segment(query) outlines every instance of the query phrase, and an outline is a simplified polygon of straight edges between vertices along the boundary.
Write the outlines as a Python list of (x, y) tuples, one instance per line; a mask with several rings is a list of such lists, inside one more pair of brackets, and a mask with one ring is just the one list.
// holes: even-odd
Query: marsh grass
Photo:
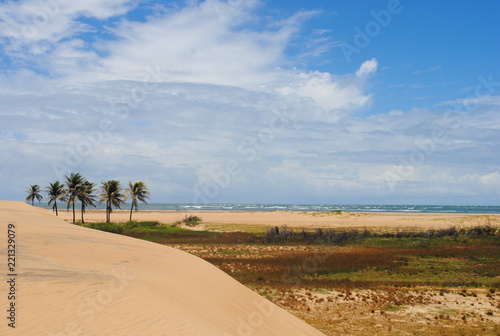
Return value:
[[(418, 231), (390, 232), (349, 229), (345, 230), (291, 230), (286, 227), (270, 227), (266, 233), (195, 231), (171, 225), (163, 225), (154, 221), (144, 222), (110, 223), (92, 223), (85, 226), (96, 229), (125, 235), (163, 244), (182, 245), (218, 246), (217, 252), (198, 255), (229, 273), (244, 284), (263, 283), (287, 287), (295, 285), (315, 286), (319, 288), (378, 288), (382, 286), (407, 287), (426, 286), (455, 287), (459, 286), (500, 288), (500, 237), (498, 228), (490, 226), (480, 226), (468, 228)], [(254, 246), (255, 252), (247, 246)], [(264, 254), (265, 247), (271, 247)]]
[(98, 222), (99, 223), (79, 224), (79, 225), (90, 228), (95, 229), (102, 231), (119, 234), (123, 233), (124, 229), (122, 225), (114, 223)]
[[(311, 286), (319, 288), (378, 288), (390, 286), (410, 288), (420, 286), (449, 287), (469, 287), (500, 288), (498, 277), (500, 251), (500, 247), (475, 247), (464, 249), (409, 249), (353, 247), (339, 247), (332, 251), (321, 249), (313, 249), (306, 252), (302, 250), (282, 250), (268, 251), (265, 256), (257, 257), (245, 254), (245, 246), (225, 254), (219, 250), (224, 247), (219, 247), (218, 255), (198, 255), (229, 273), (238, 280), (247, 284), (265, 283), (277, 287)], [(482, 263), (476, 263), (479, 258)]]

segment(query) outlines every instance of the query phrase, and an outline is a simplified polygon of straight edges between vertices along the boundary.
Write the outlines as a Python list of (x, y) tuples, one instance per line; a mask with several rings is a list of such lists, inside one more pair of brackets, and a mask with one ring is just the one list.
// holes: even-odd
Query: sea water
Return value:
[[(147, 205), (141, 203), (138, 208), (141, 210), (201, 211), (275, 211), (279, 210), (286, 211), (323, 211), (325, 212), (339, 210), (349, 212), (384, 212), (407, 213), (474, 213), (495, 214), (500, 213), (500, 206), (467, 206), (445, 205), (381, 205), (359, 204), (235, 204), (225, 203), (203, 204), (181, 203), (151, 203)], [(58, 207), (61, 211), (66, 209), (66, 204), (58, 203)], [(34, 204), (44, 208), (52, 208), (45, 203)], [(104, 204), (100, 204), (94, 209), (105, 209)], [(130, 209), (130, 204), (124, 204), (121, 209)], [(76, 209), (80, 210), (80, 204), (76, 203)]]

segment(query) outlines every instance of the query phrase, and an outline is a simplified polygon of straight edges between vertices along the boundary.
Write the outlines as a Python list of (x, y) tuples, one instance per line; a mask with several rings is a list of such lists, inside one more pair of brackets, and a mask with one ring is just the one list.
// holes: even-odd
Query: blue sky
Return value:
[(1, 199), (23, 200), (26, 187), (33, 183), (45, 186), (75, 170), (95, 183), (110, 179), (145, 181), (151, 189), (153, 202), (454, 204), (498, 205), (500, 185), (499, 165), (500, 119), (499, 26), (497, 18), (500, 7), (498, 1), (259, 1), (255, 0), (159, 1), (91, 0), (79, 3), (66, 0), (42, 1), (0, 1), (0, 156)]

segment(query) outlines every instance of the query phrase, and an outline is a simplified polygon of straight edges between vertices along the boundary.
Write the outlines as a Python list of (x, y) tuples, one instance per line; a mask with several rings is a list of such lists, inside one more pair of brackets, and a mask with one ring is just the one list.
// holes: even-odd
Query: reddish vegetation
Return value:
[[(500, 252), (500, 246), (476, 246), (428, 249), (403, 249), (376, 247), (347, 246), (341, 247), (319, 246), (220, 245), (204, 244), (183, 244), (175, 246), (201, 257), (217, 266), (262, 295), (329, 335), (364, 335), (368, 332), (373, 335), (388, 335), (393, 333), (401, 335), (497, 335), (500, 331), (500, 295), (496, 289), (481, 289), (480, 276), (489, 266), (490, 272), (498, 272), (499, 265), (491, 263), (491, 258), (497, 258)], [(412, 265), (413, 258), (421, 258), (420, 263), (431, 256), (441, 258), (446, 261), (460, 261), (472, 259), (489, 259), (488, 264), (472, 263), (464, 270), (472, 275), (467, 283), (457, 284), (452, 282), (453, 274), (443, 277), (443, 281), (423, 281)], [(353, 275), (361, 276), (364, 270), (379, 271), (381, 278), (355, 280)], [(456, 285), (470, 285), (477, 289), (466, 289), (454, 287)], [(381, 277), (388, 274), (393, 274), (392, 281)], [(342, 278), (331, 278), (336, 274), (342, 274)], [(497, 287), (499, 282), (491, 282)]]

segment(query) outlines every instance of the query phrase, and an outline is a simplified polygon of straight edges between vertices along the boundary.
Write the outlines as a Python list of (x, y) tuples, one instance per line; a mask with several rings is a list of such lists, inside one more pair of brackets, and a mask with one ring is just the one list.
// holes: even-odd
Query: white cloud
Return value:
[(38, 42), (55, 43), (78, 32), (85, 32), (91, 30), (91, 27), (76, 20), (79, 17), (90, 17), (100, 19), (104, 19), (126, 13), (131, 8), (134, 1), (126, 0), (114, 0), (106, 1), (94, 0), (80, 1), (58, 0), (48, 1), (25, 0), (21, 1), (7, 1), (0, 5), (0, 37), (7, 38), (11, 48), (18, 51), (28, 44), (30, 51), (37, 53), (37, 49), (42, 45)]
[(465, 107), (475, 107), (485, 105), (489, 105), (500, 106), (500, 96), (496, 95), (484, 95), (477, 96), (472, 98), (460, 99), (455, 100), (446, 102), (445, 104), (450, 105), (461, 105)]
[[(252, 24), (259, 20), (252, 14), (259, 3), (255, 1), (224, 2), (213, 0), (191, 5), (180, 9), (171, 9), (144, 22), (120, 21), (117, 26), (108, 28), (116, 37), (113, 41), (100, 41), (92, 47), (74, 34), (91, 28), (75, 20), (79, 14), (100, 18), (115, 16), (126, 12), (130, 5), (128, 1), (118, 1), (104, 5), (93, 1), (88, 8), (67, 3), (54, 10), (53, 20), (47, 22), (36, 43), (30, 45), (31, 53), (37, 53), (37, 57), (23, 53), (21, 46), (15, 50), (39, 70), (57, 77), (63, 76), (67, 81), (124, 80), (137, 80), (147, 75), (147, 69), (156, 68), (156, 78), (164, 82), (181, 82), (202, 83), (240, 87), (262, 91), (296, 95), (312, 100), (325, 111), (338, 110), (352, 112), (369, 104), (371, 96), (364, 93), (364, 80), (358, 80), (353, 76), (338, 77), (329, 73), (288, 70), (281, 67), (286, 61), (285, 50), (304, 21), (314, 16), (317, 12), (301, 12), (271, 25), (260, 22), (264, 29), (241, 29), (241, 25)], [(364, 63), (356, 73), (357, 78), (376, 71), (377, 61), (373, 59)], [(27, 1), (31, 5), (22, 10), (24, 16), (36, 11), (36, 5)], [(21, 5), (4, 6), (6, 12), (17, 10)], [(12, 41), (27, 41), (17, 36)]]
[(376, 72), (378, 65), (377, 59), (373, 58), (372, 59), (364, 62), (356, 72), (356, 76), (361, 77), (361, 76), (365, 76)]
[(363, 83), (354, 80), (352, 76), (336, 77), (328, 73), (317, 72), (299, 73), (289, 78), (288, 84), (278, 88), (279, 92), (286, 95), (294, 94), (300, 96), (311, 99), (320, 107), (325, 111), (336, 110), (340, 110), (352, 112), (364, 107), (370, 102), (371, 96), (363, 93)]
[[(498, 97), (482, 98), (472, 115), (451, 110), (435, 111), (428, 109), (395, 110), (370, 116), (357, 113), (369, 107), (374, 96), (366, 88), (379, 65), (375, 58), (362, 63), (356, 72), (340, 76), (326, 72), (294, 68), (286, 54), (303, 22), (317, 13), (300, 12), (276, 23), (267, 22), (256, 14), (257, 1), (191, 1), (187, 6), (166, 8), (142, 22), (131, 21), (122, 16), (135, 4), (129, 1), (70, 3), (63, 4), (51, 21), (47, 21), (36, 37), (19, 36), (25, 18), (36, 13), (38, 4), (32, 1), (8, 2), (0, 5), (0, 34), (3, 56), (17, 64), (0, 75), (0, 98), (2, 102), (0, 134), (0, 154), (8, 164), (0, 168), (0, 178), (7, 183), (0, 197), (20, 197), (27, 184), (47, 183), (58, 177), (52, 166), (57, 163), (78, 171), (97, 182), (108, 178), (144, 180), (150, 184), (156, 201), (192, 201), (195, 186), (203, 187), (232, 162), (237, 162), (242, 171), (213, 199), (259, 201), (260, 195), (270, 201), (280, 201), (282, 197), (327, 198), (334, 194), (369, 197), (374, 201), (388, 193), (396, 198), (400, 196), (423, 195), (433, 186), (445, 195), (448, 187), (451, 194), (497, 192), (490, 187), (498, 185), (498, 163), (490, 156), (498, 146)], [(99, 19), (117, 17), (106, 29), (113, 39), (90, 41), (76, 34), (101, 29), (78, 21), (83, 15)], [(83, 152), (78, 163), (71, 164), (72, 151)], [(105, 120), (112, 121), (112, 129), (99, 135)], [(396, 183), (391, 191), (389, 182)]]

